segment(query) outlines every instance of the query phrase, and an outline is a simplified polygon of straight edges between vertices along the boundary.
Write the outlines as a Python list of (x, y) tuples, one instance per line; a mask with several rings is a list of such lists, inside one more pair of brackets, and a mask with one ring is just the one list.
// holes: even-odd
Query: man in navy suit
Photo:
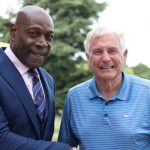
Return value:
[[(51, 141), (54, 129), (55, 106), (54, 97), (55, 90), (54, 85), (54, 81), (51, 75), (48, 74), (45, 70), (40, 67), (43, 63), (47, 57), (51, 49), (54, 35), (54, 25), (51, 16), (43, 9), (37, 6), (26, 6), (21, 9), (17, 14), (16, 18), (15, 23), (10, 25), (10, 45), (5, 50), (1, 48), (0, 51), (0, 150), (71, 150), (70, 146), (66, 144), (58, 142), (53, 142)], [(42, 123), (37, 114), (32, 89), (33, 87), (32, 82), (32, 78), (28, 71), (30, 69), (36, 69), (40, 77), (40, 81), (42, 85), (44, 92), (46, 104), (45, 111), (44, 120)]]

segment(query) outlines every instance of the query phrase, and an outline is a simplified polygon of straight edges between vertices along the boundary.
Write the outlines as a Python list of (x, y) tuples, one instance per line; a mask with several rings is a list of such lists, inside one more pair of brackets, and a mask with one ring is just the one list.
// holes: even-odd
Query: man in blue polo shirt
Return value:
[(64, 142), (69, 144), (73, 147), (79, 146), (81, 150), (150, 150), (150, 81), (145, 79), (140, 78), (135, 76), (125, 74), (123, 71), (124, 66), (126, 62), (127, 54), (127, 50), (125, 46), (124, 39), (124, 35), (115, 31), (111, 30), (107, 28), (96, 27), (88, 33), (85, 42), (84, 41), (86, 55), (88, 60), (89, 66), (95, 76), (93, 78), (70, 89), (66, 97), (60, 131), (59, 136), (59, 141)]

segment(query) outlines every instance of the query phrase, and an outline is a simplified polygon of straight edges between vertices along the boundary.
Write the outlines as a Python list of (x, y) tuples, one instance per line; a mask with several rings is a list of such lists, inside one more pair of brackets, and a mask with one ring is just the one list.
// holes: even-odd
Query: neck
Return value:
[(96, 81), (98, 88), (102, 95), (105, 99), (105, 100), (109, 101), (118, 91), (122, 83), (122, 76), (119, 76), (117, 79), (113, 80), (108, 80), (96, 79)]

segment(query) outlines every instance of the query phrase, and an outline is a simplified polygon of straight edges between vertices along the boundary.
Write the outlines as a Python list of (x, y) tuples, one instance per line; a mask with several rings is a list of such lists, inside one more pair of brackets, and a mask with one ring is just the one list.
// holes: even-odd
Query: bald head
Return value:
[(44, 9), (38, 6), (29, 5), (29, 6), (22, 7), (19, 12), (29, 12), (27, 13), (31, 12), (31, 13), (35, 11), (41, 11), (46, 12)]
[(26, 19), (26, 18), (30, 18), (29, 17), (33, 19), (34, 18), (41, 18), (39, 17), (44, 18), (48, 18), (46, 19), (50, 20), (51, 23), (53, 23), (53, 21), (50, 15), (42, 8), (38, 6), (26, 6), (22, 8), (21, 8), (17, 14), (16, 17), (15, 24), (19, 24), (21, 23), (22, 25), (22, 21)]
[(21, 8), (19, 12), (17, 14), (15, 23), (10, 26), (11, 40), (11, 41), (10, 45), (12, 50), (19, 60), (24, 64), (30, 68), (35, 68), (43, 64), (43, 63), (47, 57), (52, 46), (52, 43), (54, 35), (54, 26), (53, 21), (51, 17), (43, 8), (36, 6), (26, 6), (22, 8)]

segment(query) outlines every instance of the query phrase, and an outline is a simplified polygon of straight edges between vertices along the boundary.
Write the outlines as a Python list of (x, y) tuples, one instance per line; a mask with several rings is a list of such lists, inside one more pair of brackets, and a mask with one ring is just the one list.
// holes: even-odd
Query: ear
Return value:
[(124, 58), (124, 63), (126, 63), (127, 58), (128, 50), (126, 49), (123, 54)]
[(10, 29), (10, 33), (11, 39), (13, 42), (15, 37), (16, 31), (16, 25), (15, 24), (11, 24), (9, 28)]

